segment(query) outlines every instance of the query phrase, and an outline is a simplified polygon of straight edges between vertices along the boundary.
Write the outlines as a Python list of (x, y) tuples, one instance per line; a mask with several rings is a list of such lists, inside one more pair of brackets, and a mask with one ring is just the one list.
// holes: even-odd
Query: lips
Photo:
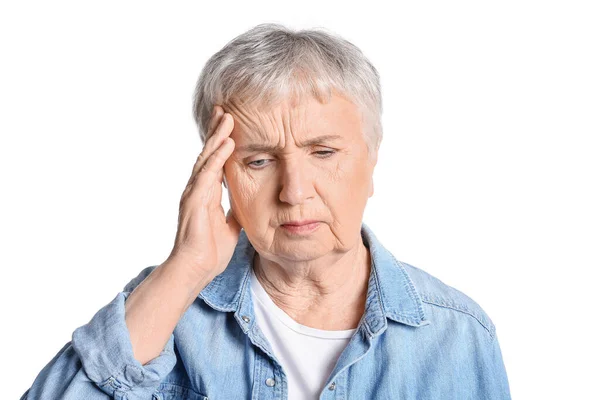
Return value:
[(318, 220), (305, 220), (301, 221), (291, 221), (283, 223), (282, 225), (289, 226), (299, 226), (306, 225), (314, 223), (319, 222)]
[(319, 229), (321, 225), (320, 221), (308, 220), (303, 221), (291, 221), (288, 223), (280, 225), (281, 227), (290, 237), (309, 236), (311, 235)]

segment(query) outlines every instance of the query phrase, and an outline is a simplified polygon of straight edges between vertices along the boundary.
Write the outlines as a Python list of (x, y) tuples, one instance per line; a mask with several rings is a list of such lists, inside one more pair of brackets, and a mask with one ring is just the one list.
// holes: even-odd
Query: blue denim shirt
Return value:
[[(146, 267), (108, 304), (99, 310), (87, 324), (75, 329), (72, 338), (42, 370), (22, 399), (184, 399), (188, 400), (227, 399), (287, 399), (288, 384), (285, 373), (255, 321), (249, 277), (255, 251), (242, 229), (235, 251), (227, 268), (207, 285), (183, 315), (162, 352), (144, 366), (134, 358), (125, 318), (125, 300), (132, 291), (156, 266)], [(369, 280), (365, 311), (356, 331), (343, 351), (320, 394), (320, 399), (510, 399), (509, 386), (495, 327), (490, 318), (475, 301), (420, 269), (399, 261), (379, 242), (369, 227), (363, 222), (361, 229), (363, 241), (370, 251), (372, 266)]]

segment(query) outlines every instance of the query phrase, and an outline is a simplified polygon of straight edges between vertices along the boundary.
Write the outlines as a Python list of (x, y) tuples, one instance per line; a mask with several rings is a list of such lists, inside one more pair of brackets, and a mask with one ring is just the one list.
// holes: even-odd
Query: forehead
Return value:
[(236, 151), (252, 151), (261, 150), (261, 147), (281, 148), (286, 138), (291, 138), (301, 146), (355, 139), (362, 132), (361, 116), (358, 108), (354, 103), (342, 96), (333, 93), (328, 102), (321, 103), (317, 98), (307, 98), (296, 104), (289, 101), (285, 101), (271, 107), (262, 108), (232, 105), (225, 110), (233, 115), (235, 123), (231, 136), (236, 142)]

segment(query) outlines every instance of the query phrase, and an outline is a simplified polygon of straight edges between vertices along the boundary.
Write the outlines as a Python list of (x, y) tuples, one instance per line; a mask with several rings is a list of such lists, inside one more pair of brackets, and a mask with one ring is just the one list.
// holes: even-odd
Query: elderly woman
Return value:
[[(71, 339), (41, 372), (22, 398), (35, 399), (510, 399), (508, 382), (494, 325), (481, 307), (466, 295), (417, 268), (397, 260), (361, 220), (368, 198), (374, 194), (373, 173), (381, 140), (381, 98), (378, 72), (355, 45), (324, 30), (293, 31), (277, 24), (262, 24), (235, 38), (209, 60), (200, 76), (195, 94), (194, 112), (204, 146), (181, 198), (178, 228), (172, 252), (162, 264), (146, 268), (86, 324), (75, 330)], [(222, 184), (227, 188), (231, 208), (226, 214), (221, 206)]]

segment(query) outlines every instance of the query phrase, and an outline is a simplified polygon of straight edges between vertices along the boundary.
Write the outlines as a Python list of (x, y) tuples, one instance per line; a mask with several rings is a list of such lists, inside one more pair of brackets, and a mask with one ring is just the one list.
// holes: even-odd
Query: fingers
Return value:
[[(199, 156), (193, 169), (192, 176), (193, 177), (198, 174), (199, 171), (204, 169), (207, 162), (211, 159), (215, 152), (219, 150), (225, 142), (224, 143), (225, 136), (231, 132), (227, 132), (227, 127), (229, 118), (225, 115), (222, 120), (215, 135), (211, 137), (204, 149)], [(227, 160), (223, 160), (223, 164)], [(232, 139), (228, 138), (232, 141)]]
[(215, 132), (213, 134), (207, 141), (201, 153), (205, 155), (207, 159), (215, 149), (219, 147), (224, 138), (230, 135), (232, 131), (233, 127), (233, 117), (227, 113), (223, 113)]
[(232, 138), (226, 137), (222, 143), (210, 156), (201, 168), (201, 173), (209, 172), (217, 174), (217, 178), (222, 173), (224, 164), (231, 154), (234, 148), (234, 142)]
[(218, 122), (220, 121), (222, 116), (224, 112), (223, 108), (217, 105), (216, 104), (213, 108), (212, 114), (207, 133), (207, 137), (213, 136), (212, 135), (212, 133), (216, 127)]
[[(215, 152), (222, 147), (224, 143), (224, 139), (230, 135), (233, 129), (233, 117), (229, 114), (225, 113), (222, 107), (217, 105), (213, 109), (212, 119), (209, 124), (209, 133), (212, 133), (206, 142), (202, 151), (199, 155), (194, 165), (193, 170), (182, 196), (186, 196), (192, 189), (200, 171)], [(218, 161), (210, 168), (204, 170), (214, 170), (214, 165), (220, 165), (221, 170), (225, 162), (232, 152), (234, 146), (232, 146), (233, 140), (229, 139), (230, 144), (227, 144), (226, 151), (220, 155)], [(219, 185), (221, 185), (222, 175), (218, 175)]]
[(231, 134), (233, 127), (233, 118), (230, 114), (222, 113), (220, 122), (212, 136), (208, 139), (202, 151), (199, 156), (193, 169), (192, 176), (196, 174), (199, 169), (203, 166), (206, 161), (211, 155), (222, 143), (225, 138)]
[(209, 133), (210, 135), (202, 151), (199, 155), (196, 161), (187, 184), (189, 185), (194, 181), (197, 174), (210, 156), (221, 144), (225, 137), (231, 134), (233, 127), (233, 117), (230, 115), (225, 113), (222, 107), (216, 105), (213, 109), (212, 119), (209, 124)]
[[(190, 192), (198, 190), (201, 192), (210, 191), (208, 186), (218, 183), (219, 188), (222, 183), (224, 164), (231, 155), (235, 147), (234, 140), (227, 136), (221, 143), (219, 147), (205, 160), (200, 160), (200, 156), (194, 168), (194, 172), (190, 178), (182, 196), (187, 196)], [(211, 175), (207, 182), (206, 177)], [(196, 189), (196, 187), (200, 187), (200, 189)]]
[[(208, 196), (207, 199), (211, 197), (212, 189), (216, 183), (220, 190), (223, 174), (223, 166), (234, 150), (234, 141), (230, 138), (226, 138), (222, 143), (220, 147), (214, 151), (206, 161), (195, 174), (190, 179), (182, 197), (192, 196), (195, 193), (203, 193)], [(220, 203), (220, 198), (218, 200)]]

